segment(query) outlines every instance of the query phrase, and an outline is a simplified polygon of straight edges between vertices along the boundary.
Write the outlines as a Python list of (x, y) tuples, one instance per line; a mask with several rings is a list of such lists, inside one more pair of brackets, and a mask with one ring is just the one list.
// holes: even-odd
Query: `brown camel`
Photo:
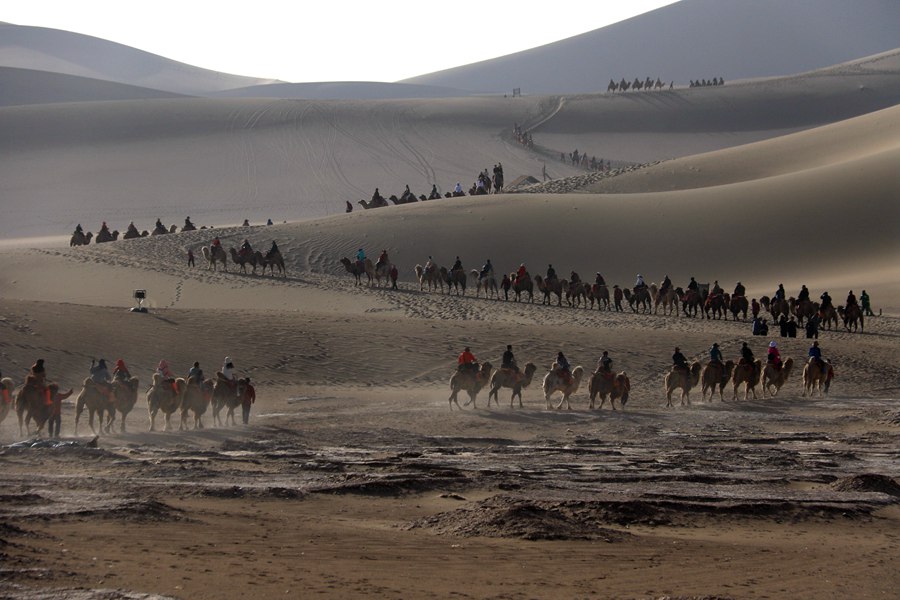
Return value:
[(681, 405), (690, 405), (689, 393), (692, 388), (697, 386), (699, 382), (701, 369), (701, 364), (697, 361), (693, 361), (689, 366), (688, 371), (673, 366), (671, 371), (666, 374), (664, 381), (667, 402), (665, 407), (673, 407), (671, 396), (675, 389), (681, 389)]
[(452, 288), (456, 290), (457, 294), (465, 295), (466, 286), (467, 280), (465, 271), (461, 269), (453, 271), (447, 271), (446, 267), (441, 267), (439, 271), (440, 277), (447, 285), (447, 293), (449, 294)]
[(558, 365), (554, 362), (550, 370), (544, 378), (542, 386), (546, 403), (546, 408), (550, 409), (552, 406), (550, 399), (554, 393), (559, 392), (562, 394), (562, 398), (555, 408), (560, 409), (565, 402), (567, 410), (571, 409), (569, 399), (578, 389), (582, 380), (584, 371), (583, 367), (577, 365), (570, 375), (560, 371)]
[(473, 408), (477, 408), (475, 402), (477, 394), (489, 383), (492, 369), (492, 364), (484, 361), (478, 369), (470, 368), (466, 368), (462, 370), (457, 369), (450, 378), (450, 382), (451, 394), (448, 400), (452, 411), (454, 402), (458, 408), (463, 409), (458, 403), (457, 396), (460, 391), (464, 391), (469, 395), (470, 399), (465, 405), (472, 404)]
[(350, 274), (354, 276), (357, 285), (361, 285), (361, 276), (365, 274), (368, 278), (368, 284), (371, 285), (372, 281), (372, 277), (366, 270), (364, 265), (359, 265), (356, 261), (352, 261), (346, 257), (342, 257), (340, 262)]
[(220, 246), (215, 246), (212, 251), (209, 246), (204, 245), (202, 248), (202, 253), (208, 264), (208, 269), (212, 268), (213, 270), (217, 270), (217, 263), (221, 263), (223, 267), (223, 270), (227, 272), (227, 252)]
[[(551, 305), (551, 294), (556, 295), (558, 302), (558, 306), (561, 306), (563, 289), (562, 281), (556, 278), (550, 279), (544, 279), (539, 275), (535, 275), (534, 281), (539, 291), (543, 292), (543, 296), (542, 304)], [(512, 274), (511, 279), (516, 275)]]
[(839, 321), (839, 314), (833, 305), (828, 306), (820, 309), (819, 314), (821, 321), (820, 327), (831, 330), (832, 326), (837, 329)]
[[(244, 395), (247, 391), (246, 379), (240, 378), (231, 383), (224, 379), (221, 372), (217, 372), (213, 390), (212, 402), (214, 422), (218, 426), (226, 426), (230, 418), (232, 425), (236, 425), (234, 413), (235, 409), (240, 406)], [(220, 413), (223, 408), (228, 408), (224, 421), (220, 416)]]
[(762, 374), (762, 364), (760, 359), (755, 359), (752, 364), (740, 362), (736, 365), (732, 375), (733, 395), (733, 400), (737, 400), (737, 395), (740, 385), (745, 385), (745, 400), (749, 399), (751, 391), (755, 400), (757, 398), (756, 387), (760, 382), (760, 378)]
[(703, 305), (703, 311), (706, 319), (717, 319), (722, 318), (727, 321), (727, 312), (729, 301), (726, 294), (711, 294), (706, 299)]
[(171, 415), (180, 408), (182, 398), (186, 383), (184, 378), (177, 378), (173, 380), (165, 379), (158, 373), (154, 373), (152, 386), (148, 390), (146, 394), (150, 419), (150, 431), (155, 431), (155, 419), (158, 411), (162, 411), (165, 418), (165, 431), (169, 431), (171, 427)]
[(638, 310), (639, 305), (643, 313), (649, 313), (652, 308), (652, 302), (649, 289), (646, 287), (641, 288), (635, 288), (633, 291), (627, 288), (623, 290), (625, 298), (635, 314)]
[(69, 397), (73, 393), (71, 389), (67, 392), (60, 392), (58, 383), (50, 383), (45, 387), (34, 381), (29, 375), (24, 385), (20, 387), (16, 395), (15, 405), (19, 423), (20, 436), (30, 432), (29, 425), (30, 420), (35, 420), (36, 434), (39, 436), (44, 426), (52, 415), (53, 405)]
[(842, 306), (838, 308), (838, 312), (843, 321), (844, 325), (848, 332), (858, 330), (861, 334), (864, 330), (864, 317), (861, 308), (857, 305), (850, 305), (845, 310)]
[(511, 283), (511, 288), (515, 295), (515, 301), (520, 302), (523, 293), (527, 292), (529, 296), (529, 302), (533, 303), (534, 297), (533, 295), (534, 285), (527, 271), (521, 279), (517, 278), (516, 273), (512, 273), (508, 276)]
[(73, 234), (70, 240), (70, 246), (90, 245), (89, 244), (93, 236), (93, 235), (90, 231), (86, 233), (79, 233), (77, 232)]
[(735, 366), (733, 360), (729, 360), (724, 363), (717, 361), (710, 361), (703, 369), (701, 376), (701, 397), (704, 401), (708, 390), (710, 393), (709, 401), (711, 402), (717, 387), (720, 394), (720, 400), (724, 402), (724, 387), (731, 378)]
[(808, 300), (797, 301), (792, 297), (789, 302), (791, 312), (797, 319), (798, 324), (802, 326), (805, 320), (809, 319), (817, 313), (819, 308), (818, 303)]
[(588, 298), (591, 305), (592, 310), (596, 301), (598, 311), (602, 305), (605, 310), (610, 310), (610, 295), (608, 286), (604, 285), (599, 285), (595, 283), (591, 286)]
[(499, 290), (497, 281), (492, 270), (487, 273), (482, 277), (480, 271), (473, 269), (469, 272), (476, 288), (476, 298), (478, 298), (483, 289), (487, 299), (494, 295), (498, 301), (499, 299)]
[(211, 402), (213, 394), (214, 382), (211, 378), (199, 382), (192, 378), (187, 381), (183, 397), (181, 408), (181, 422), (179, 430), (184, 430), (188, 429), (187, 420), (188, 422), (189, 413), (193, 412), (194, 422), (194, 429), (201, 429), (204, 427), (202, 421), (202, 415), (205, 413)]
[(97, 384), (89, 377), (84, 380), (82, 389), (76, 399), (75, 433), (77, 437), (80, 418), (86, 406), (89, 412), (89, 423), (92, 433), (99, 434), (94, 425), (94, 416), (98, 416), (99, 433), (110, 433), (111, 424), (115, 416), (115, 403), (111, 384)]
[(702, 310), (703, 309), (705, 297), (697, 290), (688, 290), (685, 292), (680, 292), (680, 288), (677, 288), (682, 304), (682, 313), (687, 316), (697, 317)]
[(492, 396), (499, 407), (498, 393), (501, 387), (508, 388), (513, 389), (510, 401), (510, 408), (513, 408), (513, 402), (518, 395), (520, 408), (523, 408), (522, 399), (522, 390), (528, 387), (532, 381), (535, 372), (537, 368), (534, 363), (530, 362), (525, 365), (524, 372), (517, 372), (509, 368), (500, 368), (493, 374), (490, 380), (489, 408)]
[(133, 229), (129, 229), (124, 233), (123, 238), (125, 240), (134, 239), (142, 237), (142, 234), (135, 228)]
[(776, 396), (778, 392), (787, 381), (792, 370), (794, 362), (792, 358), (790, 357), (784, 360), (780, 369), (776, 369), (773, 363), (767, 363), (763, 371), (762, 384), (763, 398), (768, 391), (772, 397)]
[(4, 377), (0, 382), (0, 423), (2, 423), (11, 411), (14, 398), (14, 383), (12, 379), (8, 377)]
[(834, 377), (834, 370), (830, 360), (824, 360), (824, 373), (822, 365), (816, 363), (814, 358), (810, 358), (809, 362), (804, 366), (803, 375), (804, 391), (802, 396), (813, 396), (814, 390), (819, 392), (819, 396), (822, 397), (828, 393), (831, 383)]
[[(275, 276), (275, 268), (277, 267), (280, 275), (286, 278), (287, 277), (284, 259), (283, 256), (279, 250), (275, 250), (274, 252), (269, 251), (264, 256), (264, 262), (260, 262), (264, 276), (267, 267), (269, 268), (273, 277)], [(257, 257), (257, 262), (259, 262), (258, 257), (261, 253), (257, 251), (255, 254)]]
[(595, 399), (599, 394), (600, 402), (597, 409), (601, 409), (607, 397), (609, 397), (611, 408), (615, 410), (615, 400), (619, 399), (621, 408), (623, 409), (628, 400), (630, 389), (630, 380), (625, 372), (615, 374), (611, 371), (607, 371), (598, 368), (593, 374), (589, 383), (590, 403), (590, 409), (594, 408)]
[(566, 294), (566, 300), (568, 305), (575, 308), (579, 307), (583, 301), (586, 307), (587, 305), (587, 294), (589, 287), (581, 282), (567, 283), (564, 279), (561, 283), (563, 284)]
[(790, 305), (787, 300), (775, 298), (771, 300), (769, 307), (770, 312), (774, 321), (777, 321), (781, 314), (790, 316)]
[(745, 296), (733, 296), (730, 298), (729, 309), (735, 321), (738, 319), (738, 315), (742, 313), (742, 320), (746, 321), (749, 308), (749, 302)]
[(111, 232), (101, 229), (95, 239), (95, 244), (105, 243), (115, 241), (117, 240), (119, 235), (119, 231), (115, 230)]
[(252, 250), (244, 253), (241, 253), (233, 247), (229, 248), (229, 253), (234, 264), (239, 265), (242, 273), (247, 273), (247, 265), (249, 264), (252, 268), (252, 273), (255, 274), (257, 266), (256, 254)]
[(427, 269), (423, 266), (416, 264), (415, 269), (416, 277), (420, 284), (420, 291), (423, 291), (427, 283), (429, 291), (437, 291), (439, 286), (443, 294), (444, 282), (441, 276), (439, 268), (436, 264), (432, 263), (431, 267)]
[(650, 288), (652, 297), (654, 301), (654, 314), (658, 314), (658, 307), (663, 305), (663, 315), (678, 315), (678, 298), (674, 289), (670, 286), (664, 291), (661, 290), (657, 291), (654, 283)]

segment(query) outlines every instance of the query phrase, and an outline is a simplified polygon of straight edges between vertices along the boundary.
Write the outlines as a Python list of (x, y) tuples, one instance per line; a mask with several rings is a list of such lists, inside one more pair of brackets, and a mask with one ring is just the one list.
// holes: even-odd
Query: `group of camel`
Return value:
[[(645, 90), (646, 91), (663, 89), (667, 87), (658, 77), (655, 82), (649, 77), (642, 81), (640, 78), (635, 78), (633, 82), (628, 82), (624, 77), (618, 83), (611, 79), (608, 85), (607, 92), (625, 92), (631, 89), (635, 91)], [(674, 80), (668, 84), (668, 89), (673, 89), (674, 85)]]
[(840, 322), (849, 331), (864, 332), (864, 314), (862, 308), (857, 304), (852, 304), (847, 307), (830, 305), (823, 308), (819, 303), (809, 300), (799, 301), (793, 297), (785, 299), (771, 299), (767, 296), (761, 296), (760, 301), (761, 306), (772, 315), (773, 321), (777, 321), (780, 316), (795, 317), (800, 325), (812, 318), (817, 317), (819, 321), (819, 326), (829, 330), (838, 328)]
[[(89, 245), (93, 238), (96, 244), (116, 241), (119, 239), (120, 233), (118, 229), (111, 231), (102, 227), (96, 238), (91, 231), (86, 232), (76, 231), (72, 234), (70, 241), (70, 246), (74, 246)], [(129, 226), (124, 235), (122, 235), (122, 239), (130, 239), (175, 233), (179, 230), (174, 223), (169, 229), (159, 225), (150, 232), (144, 230), (139, 232), (133, 225)], [(192, 231), (197, 229), (193, 224), (186, 224), (180, 231)]]
[[(476, 408), (476, 397), (484, 387), (489, 386), (488, 409), (492, 398), (499, 407), (498, 394), (501, 388), (511, 389), (510, 408), (514, 408), (514, 402), (517, 397), (522, 408), (522, 391), (530, 385), (538, 366), (531, 362), (526, 364), (524, 371), (520, 372), (516, 369), (504, 368), (494, 371), (490, 362), (485, 362), (479, 365), (459, 369), (453, 373), (450, 379), (451, 394), (449, 400), (451, 411), (454, 404), (461, 409), (457, 399), (459, 392), (466, 392), (470, 398), (463, 406), (471, 405)], [(623, 372), (617, 374), (599, 368), (592, 375), (589, 383), (590, 409), (594, 409), (596, 398), (600, 397), (599, 410), (608, 398), (611, 408), (615, 410), (615, 400), (619, 400), (622, 410), (627, 402), (631, 386), (627, 374)], [(570, 374), (562, 371), (555, 361), (543, 379), (542, 387), (547, 409), (553, 408), (551, 397), (557, 393), (561, 394), (561, 398), (555, 408), (560, 409), (564, 402), (567, 409), (572, 409), (568, 398), (579, 389), (585, 370), (580, 366), (575, 367)]]
[(276, 266), (280, 275), (287, 277), (284, 259), (280, 251), (263, 253), (257, 250), (239, 251), (232, 246), (227, 253), (221, 245), (211, 246), (204, 245), (201, 251), (208, 265), (208, 269), (216, 271), (219, 263), (226, 273), (229, 252), (233, 262), (240, 267), (241, 272), (246, 274), (248, 265), (252, 268), (252, 274), (256, 274), (257, 267), (261, 267), (263, 276), (268, 268), (274, 278)]
[[(193, 428), (203, 428), (202, 417), (211, 405), (216, 425), (236, 424), (234, 413), (249, 391), (246, 379), (238, 379), (233, 386), (220, 377), (199, 382), (182, 378), (167, 380), (154, 373), (152, 385), (146, 392), (150, 421), (150, 431), (155, 431), (155, 418), (160, 411), (165, 418), (165, 431), (171, 430), (171, 414), (181, 410), (181, 430), (187, 429), (189, 418), (193, 414)], [(120, 432), (126, 432), (126, 418), (137, 402), (140, 381), (135, 376), (125, 380), (116, 380), (106, 385), (98, 385), (90, 377), (84, 380), (82, 389), (76, 399), (75, 436), (78, 432), (81, 415), (87, 408), (89, 415), (89, 425), (94, 434), (112, 433), (116, 416), (120, 415)], [(63, 393), (57, 383), (51, 383), (44, 387), (29, 379), (15, 391), (11, 378), (4, 378), (0, 383), (3, 397), (0, 401), (0, 423), (4, 420), (13, 406), (18, 418), (20, 435), (31, 434), (30, 422), (34, 421), (36, 432), (39, 436), (61, 401), (72, 395), (73, 389)], [(228, 408), (224, 419), (219, 415), (223, 408)], [(96, 415), (97, 421), (96, 429), (94, 422)]]

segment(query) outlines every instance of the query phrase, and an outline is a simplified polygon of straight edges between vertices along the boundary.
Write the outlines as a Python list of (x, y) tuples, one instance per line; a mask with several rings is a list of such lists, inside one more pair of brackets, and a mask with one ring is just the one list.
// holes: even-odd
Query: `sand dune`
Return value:
[(472, 92), (444, 87), (394, 83), (372, 82), (312, 82), (308, 83), (275, 83), (225, 90), (211, 94), (212, 97), (233, 98), (270, 98), (326, 100), (330, 99), (343, 100), (373, 100), (427, 98), (450, 98), (471, 96)]
[(77, 102), (179, 97), (178, 94), (101, 80), (36, 70), (0, 67), (0, 106)]
[(649, 77), (686, 86), (690, 79), (722, 77), (729, 81), (741, 78), (783, 75), (815, 69), (896, 48), (900, 14), (891, 0), (867, 0), (850, 4), (841, 0), (796, 0), (788, 3), (777, 0), (685, 0), (594, 31), (526, 51), (407, 79), (404, 83), (437, 85), (490, 92), (509, 92), (517, 86), (527, 93), (571, 93), (605, 91), (608, 81)]

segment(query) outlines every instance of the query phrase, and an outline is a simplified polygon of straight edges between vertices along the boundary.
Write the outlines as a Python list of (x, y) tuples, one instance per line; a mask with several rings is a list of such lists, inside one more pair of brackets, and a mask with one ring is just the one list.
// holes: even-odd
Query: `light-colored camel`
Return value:
[(690, 390), (698, 385), (700, 379), (701, 365), (697, 360), (690, 363), (688, 371), (682, 369), (674, 368), (667, 373), (664, 380), (664, 386), (666, 393), (666, 407), (673, 407), (671, 396), (675, 389), (681, 389), (681, 405), (690, 405), (690, 401), (689, 396)]
[(664, 291), (657, 290), (654, 283), (650, 288), (651, 295), (654, 301), (654, 314), (658, 314), (658, 307), (662, 305), (664, 315), (678, 315), (678, 298), (674, 289), (670, 286)]
[(773, 397), (777, 395), (778, 392), (787, 381), (791, 373), (794, 363), (793, 358), (789, 357), (784, 360), (780, 369), (776, 369), (772, 363), (767, 363), (763, 371), (762, 384), (763, 397), (765, 397), (767, 392)]
[(555, 361), (550, 370), (544, 378), (542, 386), (546, 403), (546, 408), (549, 409), (553, 406), (550, 399), (554, 393), (559, 392), (562, 394), (562, 398), (555, 408), (560, 409), (565, 402), (567, 410), (571, 409), (569, 399), (571, 395), (578, 391), (584, 372), (583, 367), (577, 365), (570, 375), (565, 375), (559, 369)]
[(8, 377), (0, 378), (0, 423), (2, 423), (9, 414), (11, 412), (14, 400), (14, 383), (12, 379)]
[(165, 418), (165, 431), (169, 431), (171, 427), (171, 415), (180, 408), (182, 398), (186, 384), (184, 378), (177, 378), (173, 381), (164, 379), (159, 373), (154, 373), (152, 386), (148, 390), (146, 394), (150, 419), (150, 431), (155, 431), (155, 420), (157, 413), (161, 411)]
[(420, 291), (423, 291), (426, 284), (427, 284), (429, 291), (436, 291), (439, 286), (441, 291), (443, 294), (444, 282), (440, 274), (440, 269), (436, 264), (432, 263), (431, 269), (427, 269), (421, 265), (416, 264), (415, 269), (416, 277), (420, 284)]
[(189, 379), (186, 383), (186, 387), (183, 395), (181, 409), (181, 423), (179, 429), (182, 430), (188, 429), (188, 418), (190, 413), (193, 413), (194, 421), (194, 429), (201, 429), (204, 427), (202, 421), (202, 416), (207, 410), (211, 402), (213, 393), (214, 383), (213, 379), (207, 379), (198, 383)]
[(213, 270), (217, 270), (217, 263), (221, 263), (223, 267), (223, 270), (227, 272), (227, 252), (220, 246), (215, 246), (212, 251), (209, 246), (204, 245), (202, 248), (202, 253), (208, 264), (208, 269), (212, 268)]
[(90, 245), (89, 244), (93, 236), (93, 235), (90, 231), (86, 233), (79, 233), (77, 232), (73, 234), (70, 240), (70, 246)]
[[(535, 275), (534, 281), (537, 287), (543, 294), (542, 304), (551, 305), (551, 294), (557, 296), (558, 306), (561, 306), (563, 289), (562, 281), (556, 278), (550, 279), (544, 279), (539, 275)], [(515, 275), (510, 275), (512, 279)]]
[(600, 369), (593, 373), (589, 383), (590, 403), (590, 409), (594, 408), (595, 400), (598, 395), (601, 399), (597, 409), (601, 409), (608, 396), (611, 407), (615, 411), (615, 400), (619, 399), (622, 410), (627, 403), (630, 391), (630, 380), (625, 372), (621, 372), (617, 374)]
[[(212, 402), (214, 422), (217, 426), (226, 426), (230, 418), (232, 425), (236, 425), (234, 413), (235, 409), (240, 406), (244, 395), (247, 391), (246, 380), (242, 378), (238, 379), (231, 383), (224, 379), (221, 373), (217, 372), (213, 390)], [(224, 420), (220, 417), (220, 413), (223, 408), (228, 408)]]
[(815, 359), (810, 358), (803, 370), (804, 396), (812, 396), (814, 391), (818, 391), (821, 398), (828, 393), (832, 381), (834, 377), (834, 369), (829, 359), (824, 361), (826, 366), (824, 374), (821, 367), (815, 363)]
[(457, 408), (463, 409), (458, 402), (457, 398), (459, 391), (464, 391), (469, 395), (470, 401), (465, 404), (472, 404), (473, 408), (477, 408), (475, 401), (478, 393), (489, 383), (492, 370), (492, 365), (488, 362), (483, 362), (477, 370), (473, 369), (456, 370), (452, 375), (449, 382), (451, 390), (451, 394), (448, 399), (451, 411), (455, 402)]
[(499, 301), (499, 291), (497, 281), (492, 270), (487, 273), (482, 277), (480, 271), (473, 269), (469, 273), (474, 283), (473, 284), (476, 288), (476, 298), (479, 297), (481, 291), (483, 290), (486, 298), (490, 298), (492, 294)]
[(35, 384), (29, 375), (24, 385), (18, 389), (15, 401), (15, 406), (18, 417), (20, 436), (30, 432), (29, 424), (31, 420), (35, 421), (37, 435), (39, 436), (44, 426), (50, 418), (53, 411), (54, 405), (69, 397), (73, 393), (71, 389), (67, 392), (59, 392), (59, 384), (51, 383), (44, 387)]
[(521, 279), (518, 279), (515, 273), (510, 274), (509, 279), (511, 283), (511, 288), (515, 295), (515, 301), (520, 302), (523, 293), (527, 292), (529, 296), (529, 302), (533, 303), (534, 295), (533, 296), (534, 283), (527, 271)]
[(99, 434), (94, 425), (95, 414), (98, 419), (98, 425), (100, 433), (109, 433), (115, 413), (115, 402), (112, 396), (112, 387), (108, 384), (101, 387), (89, 377), (83, 381), (83, 386), (76, 399), (75, 433), (77, 437), (81, 414), (87, 407), (89, 414), (89, 423), (92, 433)]
[(501, 388), (508, 388), (512, 389), (512, 393), (510, 401), (510, 408), (513, 408), (513, 404), (516, 397), (518, 397), (520, 408), (523, 408), (522, 397), (522, 390), (528, 387), (531, 383), (537, 367), (534, 363), (530, 362), (525, 365), (524, 372), (517, 372), (508, 368), (499, 368), (491, 377), (490, 381), (489, 408), (492, 396), (499, 407), (498, 393)]
[(346, 257), (340, 259), (341, 263), (350, 274), (354, 276), (357, 285), (361, 285), (361, 279), (362, 275), (366, 275), (368, 278), (368, 284), (371, 285), (372, 281), (372, 276), (366, 270), (364, 265), (361, 267), (356, 261), (352, 261)]
[(451, 289), (455, 289), (458, 295), (465, 295), (467, 280), (466, 274), (464, 270), (460, 269), (452, 271), (448, 271), (445, 267), (440, 267), (439, 273), (441, 277), (447, 285), (447, 293), (450, 293)]
[(755, 359), (752, 364), (740, 363), (737, 364), (732, 375), (733, 395), (733, 400), (737, 400), (738, 389), (741, 385), (745, 385), (745, 400), (749, 399), (750, 392), (755, 400), (757, 399), (756, 386), (759, 385), (762, 372), (762, 364), (760, 359)]
[(821, 320), (820, 327), (826, 329), (831, 330), (832, 326), (837, 329), (839, 321), (839, 315), (836, 309), (832, 304), (824, 308), (820, 308), (819, 313)]
[(729, 360), (724, 363), (717, 361), (710, 361), (703, 369), (701, 376), (701, 399), (706, 401), (706, 391), (710, 392), (709, 401), (711, 402), (717, 387), (719, 392), (721, 401), (724, 401), (724, 388), (731, 377), (735, 366), (733, 360)]
[(376, 286), (381, 287), (383, 279), (385, 287), (390, 284), (390, 279), (389, 275), (390, 271), (390, 265), (389, 261), (386, 261), (382, 264), (376, 267), (376, 265), (371, 259), (366, 258), (364, 262), (365, 270), (369, 278), (369, 286), (373, 285), (373, 279)]
[(120, 415), (120, 431), (124, 433), (126, 430), (126, 419), (128, 415), (137, 403), (139, 390), (139, 377), (131, 377), (127, 379), (114, 379), (113, 384), (113, 393), (115, 410), (112, 415), (112, 419), (110, 423), (110, 429), (114, 430), (116, 414)]

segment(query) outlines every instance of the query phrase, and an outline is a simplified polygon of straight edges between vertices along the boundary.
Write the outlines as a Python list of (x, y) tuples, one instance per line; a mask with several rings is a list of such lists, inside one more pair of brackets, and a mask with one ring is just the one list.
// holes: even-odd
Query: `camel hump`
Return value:
[(153, 376), (153, 384), (154, 386), (158, 386), (161, 384), (162, 380), (163, 379), (161, 374), (159, 373), (154, 373)]

